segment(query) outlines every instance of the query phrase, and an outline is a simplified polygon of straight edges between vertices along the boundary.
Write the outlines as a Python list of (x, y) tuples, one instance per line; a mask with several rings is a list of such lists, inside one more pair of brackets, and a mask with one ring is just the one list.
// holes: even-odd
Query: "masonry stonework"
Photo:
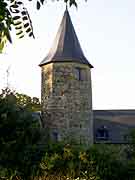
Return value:
[(46, 133), (51, 140), (69, 142), (73, 142), (79, 144), (93, 144), (93, 122), (92, 101), (91, 78), (91, 69), (93, 67), (84, 55), (72, 23), (68, 10), (66, 9), (63, 16), (62, 20), (57, 33), (52, 47), (46, 57), (41, 61), (40, 66), (42, 70), (42, 93), (41, 97), (42, 101), (42, 120)]
[(89, 144), (93, 143), (93, 124), (92, 105), (91, 74), (90, 69), (88, 65), (77, 63), (63, 62), (57, 63), (52, 63), (42, 66), (42, 113), (43, 117), (44, 127), (50, 138), (55, 140), (62, 141), (60, 140), (69, 141), (73, 141), (80, 144)]

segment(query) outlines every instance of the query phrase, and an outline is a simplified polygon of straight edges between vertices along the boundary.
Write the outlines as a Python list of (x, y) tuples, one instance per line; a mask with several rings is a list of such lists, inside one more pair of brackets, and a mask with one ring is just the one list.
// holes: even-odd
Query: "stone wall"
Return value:
[(90, 68), (86, 65), (75, 63), (51, 63), (42, 67), (42, 112), (43, 116), (44, 126), (49, 133), (50, 137), (53, 139), (69, 141), (73, 140), (77, 143), (88, 144), (93, 143), (93, 125), (92, 104), (92, 100), (91, 79), (91, 75)]

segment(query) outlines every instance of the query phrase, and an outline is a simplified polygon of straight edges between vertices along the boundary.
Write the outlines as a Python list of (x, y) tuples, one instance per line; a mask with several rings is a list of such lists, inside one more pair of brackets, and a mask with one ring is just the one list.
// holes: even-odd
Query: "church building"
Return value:
[[(121, 143), (126, 142), (126, 135), (128, 134), (129, 130), (135, 127), (135, 110), (126, 111), (118, 110), (92, 110), (92, 90), (91, 75), (91, 71), (93, 67), (87, 59), (84, 54), (80, 44), (71, 20), (68, 10), (66, 9), (62, 20), (54, 41), (53, 45), (48, 54), (43, 60), (40, 64), (42, 74), (41, 91), (42, 115), (43, 127), (48, 136), (51, 140), (58, 141), (75, 142), (81, 144), (90, 144), (103, 142), (110, 143)], [(130, 123), (127, 123), (126, 118), (129, 119)]]

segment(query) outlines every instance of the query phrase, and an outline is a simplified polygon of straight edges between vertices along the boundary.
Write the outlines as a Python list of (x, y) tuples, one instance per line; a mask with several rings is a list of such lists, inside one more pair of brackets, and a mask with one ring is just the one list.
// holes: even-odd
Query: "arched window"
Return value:
[(103, 127), (98, 128), (96, 132), (96, 139), (99, 140), (109, 140), (109, 132), (107, 127), (105, 126), (101, 126)]

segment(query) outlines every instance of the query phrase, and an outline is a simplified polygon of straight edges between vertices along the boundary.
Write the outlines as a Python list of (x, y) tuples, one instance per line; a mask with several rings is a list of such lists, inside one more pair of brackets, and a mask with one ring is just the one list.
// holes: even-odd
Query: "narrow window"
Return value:
[(81, 79), (81, 68), (77, 67), (79, 68), (75, 68), (75, 78), (80, 81)]
[(53, 139), (56, 143), (58, 140), (58, 132), (54, 132), (52, 133)]
[(87, 79), (87, 73), (85, 69), (78, 67), (76, 68), (75, 69), (75, 78), (79, 81), (84, 81), (82, 80), (86, 81)]

